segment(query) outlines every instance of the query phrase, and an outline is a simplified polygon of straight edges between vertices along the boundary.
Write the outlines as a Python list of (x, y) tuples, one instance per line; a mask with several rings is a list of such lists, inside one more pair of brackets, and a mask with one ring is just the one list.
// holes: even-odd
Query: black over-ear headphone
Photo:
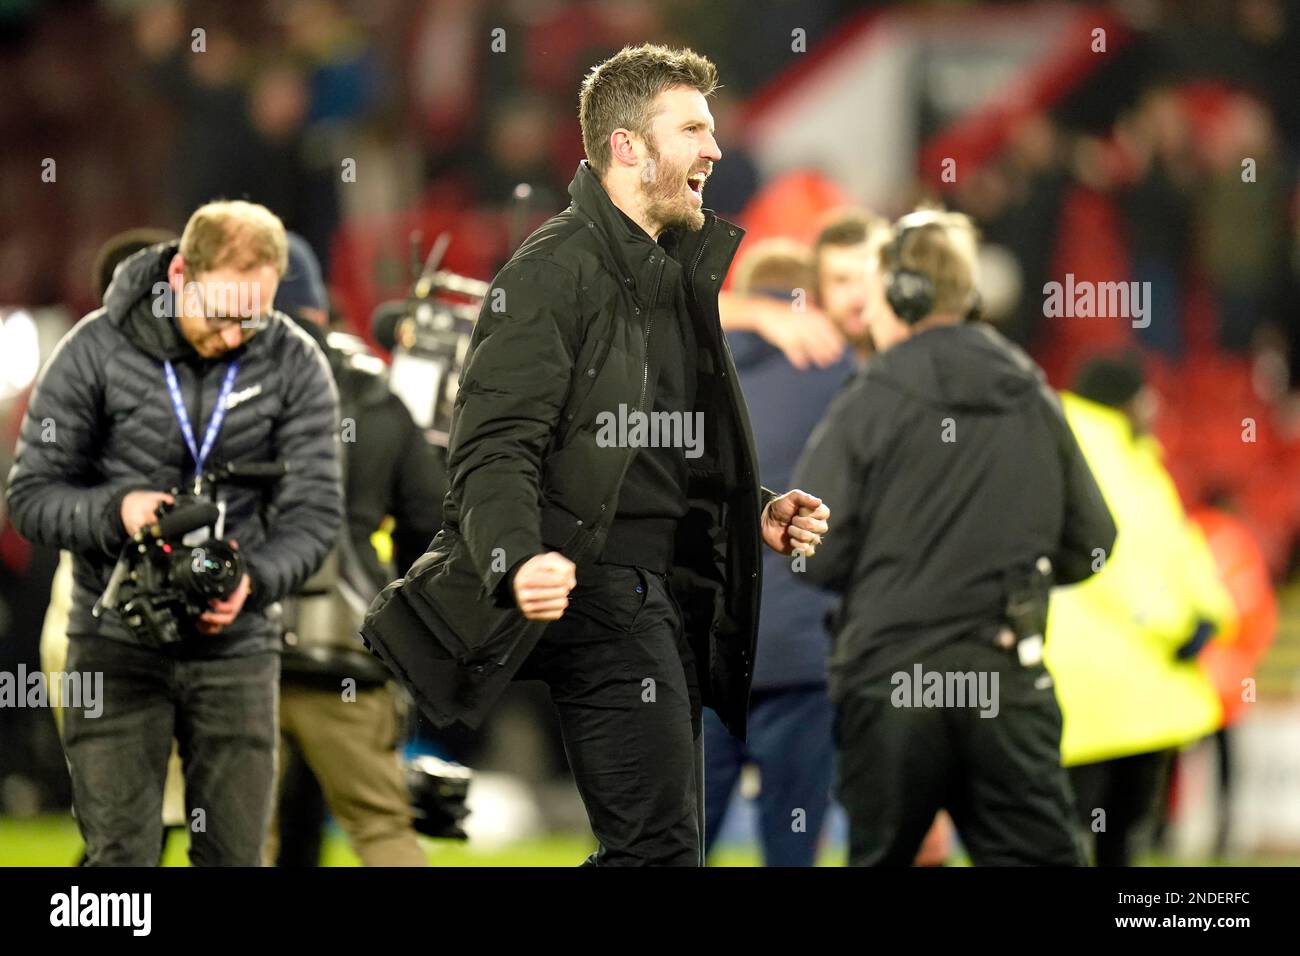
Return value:
[(888, 265), (884, 278), (886, 300), (893, 312), (907, 325), (914, 325), (926, 317), (935, 308), (936, 290), (930, 275), (902, 266), (901, 255), (904, 243), (908, 234), (927, 225), (933, 225), (933, 220), (903, 225), (905, 217), (895, 225), (896, 234), (885, 250), (883, 258)]

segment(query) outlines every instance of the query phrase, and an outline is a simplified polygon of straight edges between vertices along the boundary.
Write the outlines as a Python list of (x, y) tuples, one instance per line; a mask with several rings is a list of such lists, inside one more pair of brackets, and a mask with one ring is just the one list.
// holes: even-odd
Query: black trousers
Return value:
[(557, 709), (567, 757), (599, 846), (586, 864), (613, 866), (659, 865), (702, 866), (703, 782), (700, 696), (693, 655), (684, 635), (679, 610), (663, 575), (638, 568), (613, 565), (582, 566), (565, 615), (551, 624), (515, 679), (543, 679)]
[(70, 671), (103, 673), (103, 713), (91, 717), (74, 708), (65, 709), (64, 745), (71, 776), (75, 813), (86, 847), (86, 866), (156, 866), (163, 837), (162, 810), (164, 785), (173, 737), (178, 741), (184, 774), (191, 863), (196, 866), (261, 866), (260, 852), (270, 819), (278, 733), (279, 654), (272, 652), (223, 659), (183, 660), (161, 651), (102, 638), (72, 638), (66, 667)]
[(1155, 751), (1071, 767), (1068, 772), (1076, 797), (1080, 822), (1086, 832), (1093, 833), (1096, 866), (1131, 866), (1145, 830), (1153, 821), (1173, 761), (1174, 751)]
[[(897, 671), (871, 679), (843, 695), (837, 706), (835, 730), (839, 798), (849, 817), (849, 865), (910, 865), (938, 810), (947, 808), (974, 865), (1081, 865), (1085, 858), (1074, 826), (1075, 810), (1066, 775), (1059, 762), (1061, 718), (1050, 676), (1041, 664), (1023, 668), (1016, 654), (970, 638), (946, 645)], [(968, 693), (962, 707), (952, 693), (929, 701), (916, 685), (916, 662), (925, 674), (938, 673), (949, 686), (948, 675), (970, 674), (987, 689), (995, 707), (982, 707)]]

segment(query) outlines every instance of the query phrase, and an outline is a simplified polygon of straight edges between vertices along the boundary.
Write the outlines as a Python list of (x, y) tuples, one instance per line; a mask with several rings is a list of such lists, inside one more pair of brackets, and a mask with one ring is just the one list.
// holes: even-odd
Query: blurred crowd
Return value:
[[(0, 132), (6, 143), (0, 176), (0, 302), (69, 304), (76, 312), (90, 308), (84, 280), (99, 245), (116, 232), (145, 223), (177, 228), (197, 205), (212, 196), (244, 197), (276, 209), (290, 229), (306, 237), (329, 270), (334, 233), (343, 219), (372, 217), (428, 203), (462, 209), (502, 207), (519, 181), (534, 184), (535, 219), (568, 202), (564, 189), (581, 154), (573, 90), (588, 65), (645, 36), (709, 48), (728, 82), (713, 112), (733, 143), (740, 139), (736, 111), (744, 95), (769, 78), (761, 65), (788, 58), (788, 12), (780, 2), (698, 4), (641, 0), (527, 3), (510, 0), (387, 0), (366, 4), (335, 0), (190, 0), (87, 0), (60, 4), (31, 4), (11, 15), (0, 38), (0, 63), (14, 88), (0, 106)], [(735, 150), (709, 189), (720, 210), (738, 213), (757, 184), (754, 168)], [(799, 22), (814, 43), (856, 5), (838, 0), (799, 11)], [(52, 157), (74, 189), (32, 189), (30, 172)], [(500, 262), (507, 255), (503, 235), (495, 252)], [(743, 12), (748, 30), (732, 29)]]

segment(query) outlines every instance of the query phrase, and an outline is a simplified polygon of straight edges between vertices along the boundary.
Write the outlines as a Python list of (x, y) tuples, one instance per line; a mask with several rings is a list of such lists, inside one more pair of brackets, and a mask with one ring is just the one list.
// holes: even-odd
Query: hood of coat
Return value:
[(872, 359), (873, 373), (899, 390), (933, 406), (978, 411), (1005, 411), (1017, 406), (1038, 393), (1045, 381), (1041, 372), (1023, 352), (986, 324), (967, 323), (955, 326), (942, 326), (922, 331)]
[(130, 256), (118, 265), (104, 296), (104, 305), (109, 321), (120, 328), (130, 341), (147, 354), (159, 359), (177, 360), (194, 356), (194, 351), (181, 333), (174, 319), (167, 315), (171, 297), (167, 284), (167, 268), (179, 245), (175, 240), (148, 247)]

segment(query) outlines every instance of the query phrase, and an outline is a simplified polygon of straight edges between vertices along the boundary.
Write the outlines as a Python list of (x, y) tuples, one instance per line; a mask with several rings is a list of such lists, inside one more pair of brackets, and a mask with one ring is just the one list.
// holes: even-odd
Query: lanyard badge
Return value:
[(212, 412), (201, 447), (197, 444), (194, 432), (183, 400), (175, 371), (169, 359), (163, 364), (171, 402), (183, 436), (195, 464), (193, 494), (197, 496), (201, 495), (203, 467), (223, 424), (228, 400), (239, 369), (239, 361), (232, 361), (227, 369), (216, 405)]

